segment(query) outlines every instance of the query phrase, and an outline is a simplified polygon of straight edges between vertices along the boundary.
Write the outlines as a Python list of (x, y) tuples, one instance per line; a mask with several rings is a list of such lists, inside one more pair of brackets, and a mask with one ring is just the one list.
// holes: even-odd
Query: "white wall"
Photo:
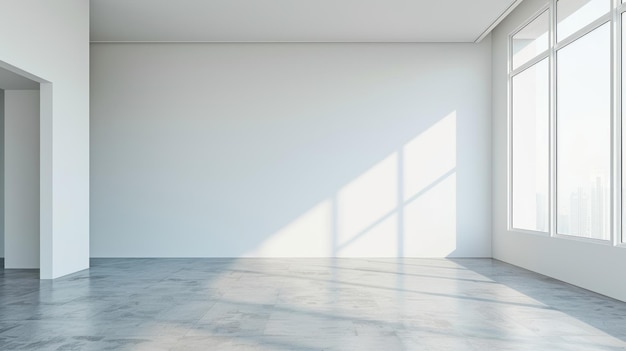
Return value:
[(4, 147), (4, 216), (5, 220), (4, 225), (6, 255), (5, 260), (5, 268), (39, 268), (40, 264), (39, 235), (39, 101), (39, 91), (25, 90), (5, 90)]
[(30, 78), (43, 83), (41, 90), (41, 277), (52, 278), (88, 268), (89, 262), (89, 0), (0, 0), (0, 67), (26, 74)]
[(491, 46), (489, 38), (479, 44), (91, 44), (91, 255), (96, 257), (247, 256), (416, 256), (423, 257), (462, 256), (490, 256), (490, 172)]
[(526, 0), (495, 29), (493, 36), (493, 180), (493, 251), (494, 258), (520, 266), (593, 291), (626, 301), (626, 280), (619, 278), (622, 267), (626, 267), (626, 249), (560, 238), (551, 238), (507, 230), (507, 92), (507, 35), (546, 4), (547, 0)]

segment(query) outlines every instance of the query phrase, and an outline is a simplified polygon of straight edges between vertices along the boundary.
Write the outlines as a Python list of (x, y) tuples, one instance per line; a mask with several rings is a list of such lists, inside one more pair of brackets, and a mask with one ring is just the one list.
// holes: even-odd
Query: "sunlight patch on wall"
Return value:
[(398, 198), (398, 164), (397, 153), (393, 153), (347, 185), (338, 192), (337, 225), (337, 245), (336, 254), (340, 256), (395, 256), (397, 247), (395, 234), (397, 230), (397, 214), (393, 212), (397, 206)]
[(405, 145), (403, 149), (404, 191), (403, 201), (409, 201), (412, 197), (421, 192), (439, 180), (450, 171), (456, 168), (456, 112), (453, 112), (438, 122)]
[(410, 257), (419, 257), (428, 256), (443, 257), (452, 253), (456, 248), (456, 208), (457, 204), (456, 173), (457, 150), (456, 135), (456, 112), (453, 112), (411, 141), (405, 145), (403, 152), (404, 190), (403, 227), (404, 231), (403, 246), (404, 255)]
[(332, 230), (333, 226), (332, 209), (332, 204), (329, 199), (320, 203), (296, 219), (263, 242), (254, 250), (244, 256), (251, 257), (324, 257), (331, 254), (329, 249), (332, 245)]
[[(349, 240), (343, 244), (337, 247), (335, 255), (338, 257), (396, 257), (397, 247), (398, 216), (395, 212), (390, 215), (385, 217), (381, 220), (379, 220), (362, 232), (353, 233)], [(343, 237), (348, 237), (344, 233)]]
[(446, 257), (456, 250), (457, 235), (456, 222), (456, 174), (452, 174), (409, 203), (404, 208), (404, 255), (408, 257)]
[(376, 164), (266, 240), (246, 256), (277, 257), (314, 257), (318, 256), (351, 257), (444, 257), (454, 253), (457, 243), (457, 143), (456, 112), (452, 112)]

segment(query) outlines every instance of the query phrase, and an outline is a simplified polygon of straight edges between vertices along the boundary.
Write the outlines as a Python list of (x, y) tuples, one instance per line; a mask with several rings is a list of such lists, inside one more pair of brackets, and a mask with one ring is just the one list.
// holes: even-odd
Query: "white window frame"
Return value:
[(614, 0), (613, 23), (614, 38), (613, 47), (615, 51), (613, 58), (615, 61), (613, 66), (614, 72), (613, 76), (615, 81), (613, 85), (615, 91), (613, 95), (614, 97), (615, 125), (614, 136), (616, 141), (615, 150), (615, 162), (616, 168), (615, 173), (617, 189), (613, 192), (616, 196), (614, 203), (616, 208), (614, 212), (616, 214), (614, 222), (616, 232), (613, 239), (613, 244), (619, 247), (626, 248), (626, 231), (623, 226), (626, 222), (624, 219), (624, 204), (623, 202), (626, 198), (622, 193), (624, 188), (623, 169), (624, 164), (623, 157), (623, 148), (626, 144), (623, 139), (624, 135), (622, 129), (624, 124), (622, 121), (624, 114), (622, 110), (625, 105), (622, 99), (623, 83), (622, 72), (626, 68), (622, 67), (623, 49), (622, 26), (626, 25), (622, 20), (622, 16), (626, 11), (626, 3), (623, 3), (619, 0)]
[[(552, 186), (550, 182), (548, 189), (548, 205), (549, 209), (548, 222), (548, 232), (517, 228), (513, 227), (513, 210), (512, 181), (513, 159), (512, 137), (513, 97), (512, 81), (514, 77), (537, 64), (545, 59), (549, 59), (549, 91), (552, 92), (552, 70), (550, 57), (552, 30), (552, 17), (550, 5), (543, 6), (543, 7), (509, 34), (508, 41), (508, 87), (507, 94), (508, 98), (507, 109), (508, 113), (507, 126), (507, 199), (508, 207), (507, 216), (508, 230), (511, 231), (521, 232), (543, 236), (549, 236), (553, 223), (551, 212), (552, 206), (551, 200)], [(549, 45), (548, 49), (538, 54), (533, 58), (513, 70), (513, 37), (528, 25), (546, 12), (548, 12), (549, 22), (548, 31)], [(551, 133), (552, 126), (550, 122), (549, 131), (549, 145), (552, 146)], [(552, 96), (550, 96), (549, 101), (550, 111), (552, 104)], [(551, 169), (552, 162), (551, 157), (549, 157), (549, 164)]]
[[(626, 222), (622, 213), (623, 202), (622, 189), (622, 142), (622, 125), (621, 121), (622, 111), (622, 72), (621, 62), (622, 52), (622, 13), (626, 13), (626, 3), (622, 4), (620, 0), (611, 0), (611, 7), (609, 12), (568, 36), (559, 42), (556, 41), (557, 15), (557, 0), (550, 0), (548, 4), (542, 7), (508, 35), (507, 67), (508, 71), (507, 104), (507, 223), (508, 231), (524, 233), (567, 240), (572, 240), (626, 248), (626, 231), (623, 227)], [(562, 234), (557, 232), (556, 173), (556, 114), (556, 88), (557, 52), (607, 23), (611, 25), (611, 110), (610, 123), (611, 127), (610, 156), (611, 163), (610, 174), (610, 197), (609, 226), (610, 239), (606, 240)], [(513, 158), (512, 139), (512, 118), (513, 113), (512, 98), (512, 85), (513, 77), (547, 58), (549, 62), (549, 188), (549, 205), (548, 232), (515, 228), (512, 223), (513, 213), (512, 184), (512, 163)], [(548, 36), (549, 40), (549, 48), (513, 70), (513, 36), (548, 10), (549, 20)]]

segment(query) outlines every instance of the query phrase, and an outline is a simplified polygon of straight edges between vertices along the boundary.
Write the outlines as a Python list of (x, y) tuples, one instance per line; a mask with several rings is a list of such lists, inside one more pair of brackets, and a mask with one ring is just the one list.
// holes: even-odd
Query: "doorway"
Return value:
[(0, 224), (0, 262), (5, 269), (40, 269), (40, 264), (40, 147), (40, 83), (0, 66)]

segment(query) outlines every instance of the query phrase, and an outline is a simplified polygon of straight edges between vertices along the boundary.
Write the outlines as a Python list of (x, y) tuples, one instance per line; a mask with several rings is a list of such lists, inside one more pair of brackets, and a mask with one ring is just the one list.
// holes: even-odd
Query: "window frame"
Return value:
[(625, 163), (623, 159), (625, 153), (623, 149), (626, 144), (623, 139), (626, 134), (623, 129), (626, 125), (622, 120), (624, 115), (623, 110), (624, 103), (623, 98), (623, 90), (625, 69), (623, 66), (624, 55), (623, 51), (625, 47), (623, 42), (626, 38), (622, 37), (625, 24), (623, 20), (626, 12), (626, 2), (623, 3), (619, 0), (614, 0), (613, 21), (614, 39), (613, 43), (614, 53), (613, 58), (615, 61), (613, 66), (614, 72), (613, 76), (614, 80), (613, 86), (615, 91), (613, 95), (614, 101), (615, 129), (613, 134), (616, 140), (615, 155), (615, 178), (618, 188), (612, 193), (616, 195), (614, 200), (615, 210), (614, 229), (613, 245), (619, 247), (626, 248), (626, 230), (623, 228), (626, 223), (624, 211), (625, 206), (624, 201), (626, 197), (623, 193), (625, 184), (623, 167)]
[[(549, 181), (548, 188), (548, 231), (541, 231), (518, 228), (513, 227), (513, 191), (512, 187), (513, 177), (513, 149), (512, 145), (513, 105), (513, 78), (523, 72), (541, 62), (545, 59), (548, 59), (548, 65), (549, 95), (548, 99), (549, 111), (549, 119), (551, 119), (552, 93), (552, 67), (550, 57), (550, 49), (552, 46), (552, 13), (549, 5), (545, 5), (508, 35), (507, 57), (508, 76), (507, 97), (507, 110), (508, 112), (507, 125), (507, 226), (509, 231), (513, 231), (527, 233), (542, 236), (550, 236), (550, 234), (553, 223), (551, 212), (552, 204), (552, 185)], [(547, 11), (549, 19), (548, 34), (548, 49), (540, 53), (525, 63), (514, 69), (513, 66), (513, 37), (531, 23)], [(549, 120), (548, 140), (549, 148), (551, 148), (552, 142), (552, 125)], [(551, 174), (552, 161), (549, 155), (549, 171)]]
[(604, 15), (562, 40), (560, 44), (555, 42), (554, 53), (555, 75), (553, 91), (555, 95), (554, 114), (553, 116), (555, 125), (554, 136), (555, 144), (554, 165), (555, 169), (554, 176), (554, 206), (555, 214), (554, 218), (555, 224), (558, 224), (557, 181), (557, 176), (558, 170), (556, 167), (558, 160), (556, 147), (557, 131), (557, 118), (558, 110), (556, 94), (558, 89), (556, 76), (558, 61), (558, 52), (581, 39), (608, 23), (610, 24), (610, 40), (611, 44), (610, 51), (610, 87), (610, 114), (609, 118), (610, 122), (610, 143), (609, 158), (610, 162), (609, 175), (609, 239), (604, 239), (592, 238), (568, 234), (563, 234), (558, 232), (558, 228), (555, 226), (552, 236), (560, 238), (573, 239), (604, 244), (612, 244), (614, 240), (615, 228), (614, 221), (615, 217), (615, 203), (614, 203), (616, 188), (615, 175), (616, 165), (615, 152), (617, 148), (615, 144), (616, 139), (614, 135), (616, 130), (615, 125), (615, 112), (614, 108), (615, 100), (615, 90), (614, 86), (615, 82), (614, 37), (614, 29), (610, 18), (607, 19), (608, 15), (612, 15), (612, 13)]
[[(626, 194), (622, 193), (623, 176), (622, 163), (622, 154), (626, 154), (622, 148), (626, 143), (621, 137), (626, 134), (621, 128), (626, 127), (622, 122), (622, 81), (626, 81), (626, 77), (622, 77), (622, 52), (623, 48), (622, 27), (622, 14), (626, 13), (626, 3), (621, 3), (621, 0), (610, 0), (610, 11), (558, 42), (557, 41), (557, 0), (551, 0), (512, 31), (507, 38), (507, 147), (507, 228), (509, 232), (527, 233), (547, 237), (626, 248), (626, 231), (623, 227), (626, 223), (626, 213), (621, 212), (626, 206), (623, 202), (626, 198)], [(556, 95), (557, 87), (556, 75), (557, 65), (557, 52), (607, 23), (610, 23), (611, 60), (610, 65), (611, 74), (610, 81), (611, 89), (610, 104), (610, 135), (609, 218), (609, 240), (583, 237), (557, 233), (557, 189), (556, 178), (557, 152), (556, 147), (557, 127), (556, 123), (557, 107)], [(513, 167), (512, 129), (513, 113), (513, 78), (548, 57), (549, 75), (549, 145), (548, 232), (516, 228), (513, 225), (512, 171)], [(548, 38), (549, 44), (548, 49), (516, 68), (513, 68), (513, 36), (547, 11), (549, 18)]]

